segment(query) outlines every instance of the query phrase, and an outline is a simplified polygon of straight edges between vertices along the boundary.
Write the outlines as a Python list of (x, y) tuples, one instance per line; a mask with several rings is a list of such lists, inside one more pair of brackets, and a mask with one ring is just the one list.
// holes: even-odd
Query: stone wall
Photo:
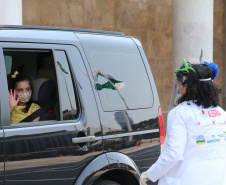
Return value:
[[(23, 0), (23, 25), (32, 25), (65, 27), (82, 28), (102, 30), (106, 30), (123, 32), (124, 34), (138, 37), (142, 42), (153, 73), (159, 95), (162, 110), (164, 119), (164, 123), (166, 123), (166, 117), (171, 95), (173, 77), (172, 66), (172, 0), (47, 0)], [(223, 82), (223, 4), (223, 0), (214, 0), (214, 61), (220, 66), (220, 75), (216, 81), (222, 88)]]
[[(213, 48), (213, 62), (219, 65), (219, 75), (216, 79), (215, 82), (223, 89), (224, 63), (224, 22), (224, 0), (214, 0), (214, 29)], [(223, 95), (221, 95), (220, 98), (221, 102), (221, 106), (223, 106)]]

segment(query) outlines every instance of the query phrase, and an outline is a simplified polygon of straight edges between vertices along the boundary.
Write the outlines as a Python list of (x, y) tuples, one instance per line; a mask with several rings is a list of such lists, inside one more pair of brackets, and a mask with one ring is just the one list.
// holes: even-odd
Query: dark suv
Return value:
[[(137, 38), (126, 36), (122, 33), (115, 32), (64, 28), (19, 26), (1, 26), (0, 31), (0, 88), (0, 117), (1, 121), (0, 140), (0, 185), (109, 185), (139, 185), (139, 174), (148, 169), (158, 158), (164, 138), (163, 125), (158, 95), (151, 71), (141, 43)], [(8, 90), (9, 79), (16, 69), (24, 72), (33, 80), (33, 101), (41, 106), (41, 111), (34, 113), (20, 123), (10, 124), (10, 114)], [(40, 122), (35, 122), (30, 121), (40, 115)]]

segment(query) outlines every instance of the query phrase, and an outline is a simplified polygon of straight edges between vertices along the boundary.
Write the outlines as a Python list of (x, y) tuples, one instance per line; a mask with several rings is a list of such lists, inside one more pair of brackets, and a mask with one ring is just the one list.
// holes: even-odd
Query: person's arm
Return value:
[(187, 133), (185, 125), (184, 115), (188, 113), (183, 111), (182, 107), (180, 107), (180, 111), (178, 108), (173, 110), (169, 112), (169, 114), (167, 118), (167, 139), (165, 144), (166, 144), (165, 148), (162, 153), (158, 159), (147, 171), (147, 175), (150, 180), (154, 182), (155, 182), (161, 177), (167, 173), (178, 161), (183, 160), (183, 155), (187, 142)]

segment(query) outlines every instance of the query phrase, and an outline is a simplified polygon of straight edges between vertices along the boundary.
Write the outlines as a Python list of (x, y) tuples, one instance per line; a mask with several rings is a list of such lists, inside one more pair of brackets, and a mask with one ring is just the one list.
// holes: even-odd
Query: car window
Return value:
[(59, 86), (60, 86), (61, 102), (63, 116), (63, 120), (67, 120), (76, 119), (77, 115), (77, 109), (75, 97), (75, 93), (73, 83), (71, 72), (68, 64), (68, 60), (65, 51), (61, 50), (56, 50), (55, 53), (57, 65), (58, 76)]
[(138, 49), (134, 42), (130, 38), (120, 37), (116, 37), (102, 36), (96, 35), (88, 36), (84, 34), (77, 34), (82, 43), (87, 56), (95, 83), (95, 87), (99, 94), (103, 110), (108, 111), (131, 109), (145, 108), (152, 107), (153, 101), (153, 96), (151, 87), (147, 73), (142, 59)]
[[(26, 117), (20, 116), (16, 108), (13, 114), (11, 110), (11, 124), (12, 122), (12, 116), (16, 115), (17, 117), (21, 117), (13, 120), (13, 123), (18, 123), (28, 116), (33, 113), (37, 110), (44, 107), (49, 107), (49, 108), (44, 115), (40, 117), (40, 121), (53, 120), (60, 120), (59, 112), (59, 108), (57, 88), (56, 71), (55, 67), (53, 54), (52, 50), (25, 49), (15, 49), (3, 48), (3, 52), (4, 56), (9, 90), (13, 88), (12, 86), (13, 80), (17, 78), (21, 74), (25, 74), (31, 81), (31, 99), (32, 105), (26, 113)], [(50, 105), (50, 104), (52, 100), (56, 100)], [(20, 113), (24, 111), (20, 111)], [(19, 95), (16, 96), (19, 97)]]
[(10, 56), (4, 55), (5, 64), (6, 68), (6, 74), (9, 75), (11, 74), (12, 62), (12, 57)]

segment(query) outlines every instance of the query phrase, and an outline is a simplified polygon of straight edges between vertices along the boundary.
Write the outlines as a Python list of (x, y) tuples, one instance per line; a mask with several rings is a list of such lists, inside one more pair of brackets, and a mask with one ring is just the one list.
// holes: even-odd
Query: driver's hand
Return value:
[(146, 183), (149, 179), (147, 175), (147, 171), (146, 171), (141, 174), (139, 182), (140, 182), (140, 185), (147, 185), (147, 183)]

